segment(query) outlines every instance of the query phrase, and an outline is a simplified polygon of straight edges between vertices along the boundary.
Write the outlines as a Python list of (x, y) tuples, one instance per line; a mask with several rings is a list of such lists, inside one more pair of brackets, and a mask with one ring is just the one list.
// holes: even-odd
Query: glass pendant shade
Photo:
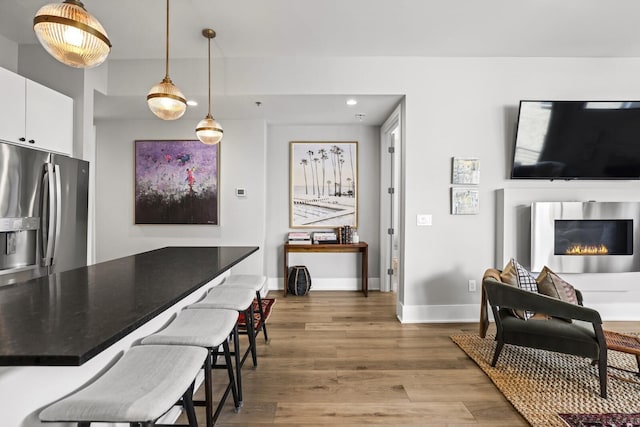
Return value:
[(159, 118), (163, 120), (176, 120), (183, 116), (187, 107), (186, 99), (182, 93), (173, 83), (169, 77), (169, 0), (166, 0), (166, 28), (165, 51), (165, 77), (161, 82), (153, 86), (148, 93), (147, 98), (147, 103), (151, 111)]
[(198, 124), (196, 128), (196, 135), (201, 142), (208, 145), (213, 145), (218, 143), (222, 139), (223, 135), (223, 129), (221, 125), (209, 114), (202, 120)]
[(215, 120), (211, 114), (211, 40), (216, 36), (216, 32), (211, 29), (207, 28), (202, 30), (202, 35), (208, 39), (208, 112), (205, 118), (198, 123), (196, 129), (196, 136), (203, 144), (212, 145), (219, 143), (223, 137), (223, 127)]
[(59, 61), (72, 67), (79, 68), (89, 68), (97, 66), (105, 61), (111, 50), (111, 45), (105, 30), (96, 18), (86, 11), (83, 4), (76, 0), (67, 0), (62, 3), (44, 5), (39, 10), (34, 18), (34, 30), (39, 41), (46, 51)]
[(186, 99), (182, 93), (172, 82), (167, 76), (163, 81), (153, 86), (147, 96), (147, 102), (150, 109), (158, 118), (165, 120), (176, 120), (183, 116), (187, 107)]

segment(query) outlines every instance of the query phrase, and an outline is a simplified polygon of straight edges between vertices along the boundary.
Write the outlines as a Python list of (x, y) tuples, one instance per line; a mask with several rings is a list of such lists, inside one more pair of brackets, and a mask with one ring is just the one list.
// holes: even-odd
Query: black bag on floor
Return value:
[(306, 295), (309, 291), (311, 287), (311, 278), (308, 270), (306, 266), (300, 265), (302, 266), (294, 266), (290, 268), (287, 285), (288, 287), (288, 293), (295, 295), (300, 296)]

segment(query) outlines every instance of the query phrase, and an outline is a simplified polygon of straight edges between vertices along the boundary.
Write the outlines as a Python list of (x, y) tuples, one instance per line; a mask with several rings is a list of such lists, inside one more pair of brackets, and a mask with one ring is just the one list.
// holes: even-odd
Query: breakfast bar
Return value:
[(59, 398), (84, 383), (106, 366), (115, 357), (145, 336), (157, 330), (183, 307), (198, 300), (209, 287), (219, 283), (231, 268), (258, 250), (258, 247), (167, 247), (56, 274), (0, 288), (0, 401), (7, 410), (3, 411), (3, 422), (17, 426), (41, 425), (37, 419), (37, 411), (43, 406)]

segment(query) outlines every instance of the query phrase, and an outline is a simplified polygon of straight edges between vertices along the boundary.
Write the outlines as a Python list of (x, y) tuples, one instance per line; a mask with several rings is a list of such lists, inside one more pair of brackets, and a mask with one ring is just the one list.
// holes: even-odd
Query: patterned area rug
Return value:
[[(265, 317), (264, 321), (266, 322), (270, 316), (271, 310), (277, 299), (269, 298), (263, 298), (261, 299)], [(256, 330), (261, 327), (262, 323), (261, 322), (258, 303), (257, 299), (254, 299), (253, 303), (254, 317), (254, 327)], [(245, 316), (240, 312), (238, 320), (238, 327), (242, 329), (242, 328), (246, 328)]]
[(640, 427), (640, 414), (563, 414), (559, 414), (562, 420), (570, 427)]
[[(522, 416), (534, 427), (552, 426), (563, 427), (567, 425), (557, 414), (637, 414), (640, 407), (640, 379), (632, 373), (609, 369), (608, 390), (608, 399), (602, 399), (599, 395), (599, 387), (597, 367), (591, 366), (590, 360), (574, 356), (515, 346), (505, 344), (496, 366), (491, 368), (490, 363), (495, 346), (494, 337), (489, 335), (484, 339), (474, 334), (455, 335), (450, 338), (482, 369)], [(630, 370), (637, 370), (634, 356), (614, 351), (608, 351), (608, 365)], [(584, 424), (570, 424), (570, 426), (607, 427), (607, 424)]]

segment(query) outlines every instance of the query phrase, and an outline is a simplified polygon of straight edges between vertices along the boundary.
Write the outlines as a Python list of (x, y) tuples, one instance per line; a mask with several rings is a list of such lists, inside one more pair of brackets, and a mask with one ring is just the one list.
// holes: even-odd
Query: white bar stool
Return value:
[[(238, 316), (238, 311), (244, 313), (245, 319), (253, 319), (253, 306), (254, 292), (250, 289), (227, 286), (217, 286), (212, 288), (205, 298), (187, 307), (188, 310), (205, 309), (223, 309), (236, 311), (236, 316)], [(236, 370), (236, 381), (238, 392), (238, 399), (242, 403), (242, 384), (241, 369), (249, 353), (251, 353), (253, 361), (254, 368), (257, 367), (257, 358), (255, 334), (253, 328), (247, 328), (247, 332), (249, 344), (242, 358), (240, 358), (240, 346), (238, 337), (236, 336), (234, 342), (234, 351)]]
[[(267, 332), (265, 314), (263, 309), (261, 292), (265, 285), (267, 280), (266, 276), (262, 275), (236, 274), (238, 275), (231, 275), (224, 280), (221, 285), (225, 285), (246, 288), (254, 290), (256, 294), (256, 299), (258, 303), (258, 307), (261, 321), (261, 328), (264, 335), (265, 342), (268, 342), (268, 336)], [(260, 332), (257, 329), (256, 334)]]
[[(237, 334), (237, 325), (238, 315), (237, 311), (221, 309), (211, 310), (184, 310), (162, 330), (146, 337), (141, 341), (141, 345), (191, 345), (207, 348), (209, 355), (204, 362), (205, 392), (205, 401), (193, 401), (196, 406), (205, 404), (206, 422), (206, 427), (213, 427), (231, 390), (236, 410), (240, 408), (229, 347), (228, 338), (233, 334)], [(212, 369), (217, 367), (218, 348), (222, 344), (229, 381), (214, 413), (213, 408)]]
[(68, 396), (50, 405), (40, 412), (39, 417), (42, 422), (75, 422), (80, 427), (87, 427), (93, 422), (128, 423), (132, 426), (153, 426), (156, 421), (182, 398), (189, 421), (189, 426), (198, 427), (192, 400), (193, 382), (207, 356), (206, 349), (193, 346), (171, 346), (155, 345), (132, 347), (110, 368), (99, 377)]

